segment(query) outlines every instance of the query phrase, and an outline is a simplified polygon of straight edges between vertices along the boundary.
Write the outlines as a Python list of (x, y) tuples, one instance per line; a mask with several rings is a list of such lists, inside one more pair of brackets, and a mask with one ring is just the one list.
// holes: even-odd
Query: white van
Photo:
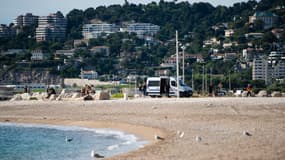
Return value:
[[(177, 87), (176, 80), (174, 77), (170, 77), (164, 76), (162, 77), (151, 77), (147, 78), (146, 85), (146, 92), (148, 96), (154, 97), (159, 96), (157, 97), (164, 96), (177, 96)], [(184, 83), (183, 82), (182, 80), (179, 80), (179, 85), (180, 85), (179, 89), (180, 97), (188, 97), (192, 96), (193, 93), (192, 88), (191, 88)]]

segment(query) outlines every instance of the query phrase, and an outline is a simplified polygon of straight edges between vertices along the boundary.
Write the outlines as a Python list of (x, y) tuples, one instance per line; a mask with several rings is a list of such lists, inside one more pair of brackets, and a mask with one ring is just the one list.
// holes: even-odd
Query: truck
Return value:
[[(172, 77), (164, 76), (160, 76), (162, 77), (151, 77), (147, 78), (146, 83), (146, 94), (152, 97), (153, 97), (169, 96), (167, 97), (175, 96), (176, 98), (177, 94), (177, 82), (176, 78)], [(180, 97), (191, 97), (193, 93), (192, 88), (188, 86), (180, 79), (179, 80), (179, 91)]]

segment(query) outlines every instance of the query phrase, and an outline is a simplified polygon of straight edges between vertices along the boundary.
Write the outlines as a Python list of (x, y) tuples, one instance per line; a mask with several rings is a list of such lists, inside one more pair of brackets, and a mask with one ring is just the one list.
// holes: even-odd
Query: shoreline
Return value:
[(46, 119), (42, 119), (10, 118), (1, 118), (0, 116), (0, 122), (5, 123), (13, 123), (18, 124), (16, 123), (29, 124), (37, 124), (52, 125), (73, 126), (89, 128), (100, 129), (110, 129), (116, 131), (120, 131), (125, 133), (132, 134), (138, 138), (138, 140), (143, 140), (147, 141), (147, 144), (146, 144), (141, 148), (117, 155), (111, 157), (107, 157), (104, 159), (111, 159), (115, 158), (115, 159), (120, 156), (125, 156), (134, 155), (139, 151), (146, 150), (157, 143), (161, 142), (160, 141), (153, 139), (155, 134), (159, 135), (164, 138), (169, 137), (170, 133), (167, 133), (167, 131), (164, 131), (158, 128), (149, 127), (145, 126), (137, 125), (133, 125), (125, 123), (121, 123), (108, 121), (77, 121), (63, 120), (59, 120), (51, 119), (53, 120)]
[[(126, 101), (122, 100), (96, 101), (34, 101), (0, 102), (0, 120), (4, 121), (8, 119), (12, 122), (39, 122), (51, 124), (58, 122), (62, 125), (69, 125), (106, 128), (116, 129), (133, 134), (144, 139), (149, 140), (150, 143), (140, 149), (106, 159), (125, 159), (129, 160), (138, 159), (163, 160), (182, 159), (205, 160), (220, 159), (218, 160), (238, 159), (242, 160), (251, 159), (258, 159), (262, 160), (275, 159), (285, 159), (285, 98), (251, 98), (186, 98), (178, 99), (158, 98), (152, 99), (144, 98)], [(160, 141), (154, 141), (154, 133), (159, 132), (165, 140)], [(176, 134), (179, 130), (185, 133), (183, 138)], [(243, 133), (250, 132), (250, 136)]]

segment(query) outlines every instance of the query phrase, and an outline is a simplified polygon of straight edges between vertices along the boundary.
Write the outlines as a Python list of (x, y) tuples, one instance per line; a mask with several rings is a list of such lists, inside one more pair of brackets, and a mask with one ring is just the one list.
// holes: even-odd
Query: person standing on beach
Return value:
[(246, 89), (247, 91), (247, 97), (251, 96), (252, 88), (250, 84), (248, 84)]

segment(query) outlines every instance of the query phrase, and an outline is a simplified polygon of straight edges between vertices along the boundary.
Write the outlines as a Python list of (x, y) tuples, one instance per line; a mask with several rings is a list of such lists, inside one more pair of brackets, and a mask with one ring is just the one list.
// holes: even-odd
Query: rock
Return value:
[(18, 101), (23, 100), (21, 95), (19, 94), (15, 94), (17, 95), (14, 95), (12, 99), (9, 101)]
[(95, 99), (98, 100), (109, 100), (110, 98), (110, 97), (109, 93), (105, 92), (100, 92), (95, 94)]
[(80, 94), (78, 93), (73, 93), (72, 97), (70, 98), (75, 99), (80, 97)]
[(124, 94), (124, 100), (128, 100), (128, 93), (124, 93), (123, 96)]
[(242, 93), (242, 97), (247, 97), (247, 93), (249, 92), (245, 91)]
[(38, 100), (38, 98), (37, 97), (33, 97), (31, 96), (29, 100)]
[(22, 100), (30, 100), (30, 96), (31, 97), (29, 93), (23, 93), (22, 95), (21, 93)]
[(135, 94), (134, 97), (135, 98), (139, 98), (142, 97), (138, 94)]
[(271, 96), (274, 97), (282, 97), (282, 96), (281, 92), (277, 91), (273, 91), (275, 92), (272, 92)]
[(84, 96), (83, 100), (85, 101), (90, 100), (94, 100), (92, 96), (91, 95), (88, 95)]
[(61, 93), (59, 94), (62, 95), (66, 93), (65, 89), (62, 89)]
[(54, 94), (52, 94), (49, 98), (50, 101), (56, 100), (56, 95)]
[(61, 99), (65, 96), (63, 95), (59, 95), (56, 99), (56, 101), (58, 101), (63, 100)]
[(260, 92), (256, 95), (259, 97), (267, 97), (268, 96), (267, 91), (263, 90), (259, 91)]

